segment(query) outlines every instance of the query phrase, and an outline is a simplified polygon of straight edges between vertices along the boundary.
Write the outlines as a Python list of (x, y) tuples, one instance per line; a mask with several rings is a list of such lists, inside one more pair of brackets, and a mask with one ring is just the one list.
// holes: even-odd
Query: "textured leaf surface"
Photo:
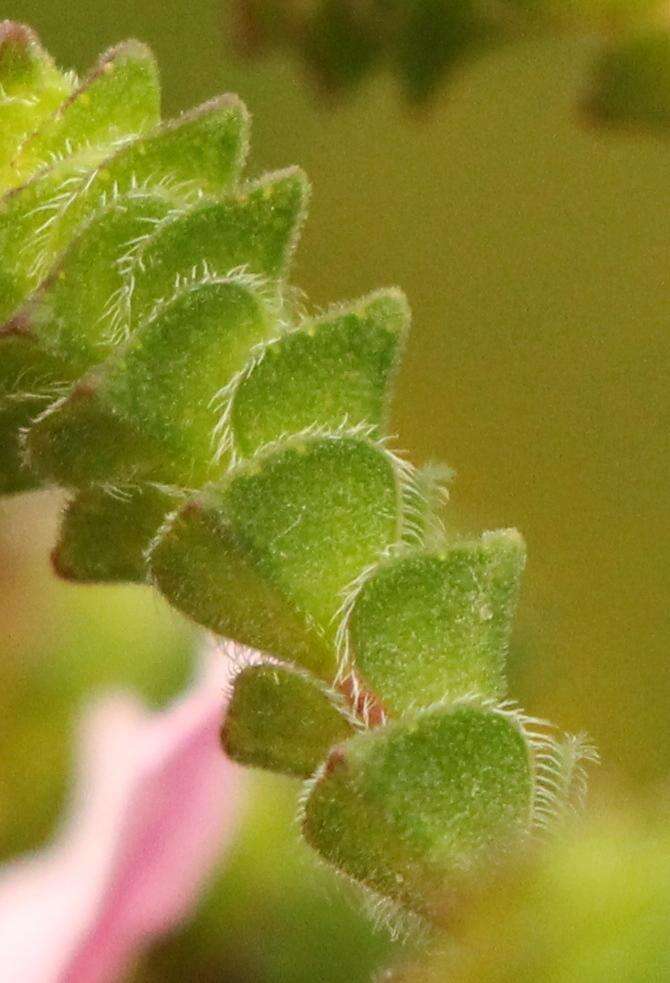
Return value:
[(480, 542), (453, 544), (439, 554), (413, 553), (385, 562), (363, 587), (352, 611), (350, 622), (350, 645), (354, 666), (365, 688), (372, 690), (392, 715), (440, 700), (478, 693), (490, 698), (503, 696), (505, 659), (525, 556), (523, 541), (515, 530), (485, 534)]
[(12, 494), (30, 490), (38, 486), (37, 478), (22, 467), (22, 454), (18, 436), (20, 428), (28, 425), (35, 411), (32, 403), (16, 403), (11, 402), (0, 407), (0, 494)]
[(483, 868), (528, 828), (533, 790), (531, 761), (526, 737), (513, 720), (501, 713), (466, 705), (432, 707), (411, 718), (356, 736), (333, 751), (309, 793), (304, 806), (303, 830), (308, 841), (335, 867), (366, 886), (422, 914), (439, 918), (443, 907), (464, 876)]
[(364, 438), (342, 436), (294, 438), (286, 445), (240, 469), (232, 478), (223, 497), (233, 525), (248, 544), (264, 574), (280, 588), (296, 607), (314, 619), (326, 636), (335, 637), (333, 619), (340, 607), (344, 588), (398, 536), (400, 503), (399, 476), (389, 453)]
[(154, 544), (150, 558), (151, 578), (170, 603), (197, 622), (223, 636), (281, 659), (307, 667), (328, 680), (335, 672), (335, 654), (311, 621), (290, 605), (280, 591), (259, 569), (254, 557), (226, 517), (221, 501), (208, 494), (208, 502), (196, 499), (183, 508), (164, 528)]
[(25, 180), (37, 169), (63, 157), (73, 155), (83, 148), (90, 152), (96, 145), (108, 154), (108, 146), (147, 131), (158, 124), (160, 117), (160, 91), (156, 64), (152, 54), (146, 46), (134, 41), (128, 41), (105, 53), (82, 84), (22, 146), (12, 162), (12, 167), (18, 180)]
[[(80, 232), (48, 278), (33, 295), (18, 315), (0, 331), (0, 382), (6, 392), (15, 390), (17, 378), (25, 386), (25, 373), (31, 360), (40, 359), (42, 381), (52, 381), (60, 384), (75, 381), (81, 373), (103, 359), (123, 337), (117, 326), (111, 301), (123, 289), (124, 275), (123, 261), (136, 237), (141, 236), (169, 211), (170, 205), (163, 195), (137, 194), (124, 197), (103, 209)], [(9, 344), (16, 344), (13, 337), (17, 322), (21, 328), (25, 365), (14, 356), (15, 365), (9, 358)]]
[(331, 746), (351, 736), (353, 729), (340, 707), (320, 684), (305, 675), (278, 666), (263, 665), (247, 667), (237, 676), (222, 733), (223, 746), (228, 756), (239, 763), (306, 778), (313, 773), (327, 754)]
[(338, 309), (306, 324), (265, 346), (237, 387), (232, 400), (230, 418), (235, 450), (242, 456), (249, 456), (261, 446), (284, 435), (315, 425), (333, 429), (345, 422), (349, 425), (368, 423), (380, 427), (385, 417), (389, 385), (398, 361), (409, 320), (407, 304), (400, 291), (390, 290), (372, 295), (349, 307)]
[(174, 499), (164, 492), (148, 485), (141, 489), (129, 491), (122, 494), (111, 494), (107, 489), (95, 488), (79, 493), (67, 506), (60, 529), (58, 542), (51, 555), (56, 572), (66, 579), (79, 582), (144, 582), (146, 578), (146, 564), (143, 553), (167, 513), (174, 504)]
[(160, 462), (156, 447), (133, 428), (131, 423), (114, 414), (98, 397), (99, 380), (97, 376), (89, 376), (78, 382), (68, 397), (52, 403), (32, 424), (22, 440), (25, 464), (44, 483), (54, 483), (70, 488), (85, 488), (97, 484), (105, 484), (122, 470), (124, 483), (137, 482), (153, 470), (158, 470)]
[(21, 315), (0, 328), (0, 405), (26, 398), (32, 401), (39, 394), (54, 395), (53, 383), (64, 378), (67, 382), (66, 366), (61, 359), (44, 351), (38, 343), (26, 319)]
[(161, 298), (174, 292), (176, 278), (208, 272), (222, 276), (239, 267), (248, 273), (266, 278), (276, 278), (284, 273), (304, 216), (309, 186), (303, 173), (296, 167), (275, 175), (270, 175), (223, 199), (199, 205), (167, 222), (148, 240), (138, 255), (138, 261), (133, 270), (132, 315), (137, 323)]
[(273, 329), (261, 299), (243, 280), (224, 280), (194, 284), (180, 292), (137, 331), (124, 350), (31, 429), (27, 445), (32, 466), (44, 479), (79, 488), (95, 481), (125, 482), (139, 477), (188, 486), (198, 485), (217, 470), (215, 430), (219, 415), (214, 397), (244, 363), (250, 348)]
[(41, 46), (33, 32), (24, 25), (3, 20), (0, 24), (0, 193), (19, 182), (11, 163), (21, 143), (40, 126), (71, 92), (73, 79), (58, 71), (51, 58)]
[(154, 578), (169, 600), (200, 622), (240, 642), (302, 664), (327, 680), (335, 676), (335, 637), (342, 590), (398, 536), (400, 500), (399, 479), (392, 457), (373, 443), (357, 436), (307, 437), (294, 439), (239, 468), (219, 490), (211, 488), (195, 508), (186, 508), (157, 545), (152, 560)]
[(0, 329), (0, 494), (29, 490), (37, 485), (36, 477), (22, 467), (23, 455), (21, 447), (20, 434), (57, 394), (53, 384), (64, 376), (62, 361), (46, 354), (36, 345), (21, 321)]
[(243, 106), (234, 97), (220, 97), (130, 143), (101, 163), (93, 150), (88, 161), (84, 153), (58, 163), (2, 201), (0, 208), (0, 250), (3, 260), (0, 270), (0, 318), (7, 318), (39, 283), (68, 244), (79, 226), (113, 198), (139, 187), (168, 189), (176, 202), (191, 203), (203, 193), (223, 193), (238, 178), (246, 152), (248, 120)]

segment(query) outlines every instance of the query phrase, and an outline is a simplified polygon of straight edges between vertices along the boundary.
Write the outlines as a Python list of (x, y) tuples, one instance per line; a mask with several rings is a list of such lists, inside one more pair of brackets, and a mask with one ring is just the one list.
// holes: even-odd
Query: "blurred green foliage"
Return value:
[(589, 38), (596, 48), (588, 95), (583, 104), (593, 118), (610, 123), (666, 126), (670, 120), (670, 26), (662, 0), (499, 0), (495, 4), (474, 0), (237, 0), (233, 5), (236, 38), (242, 53), (254, 55), (273, 48), (297, 52), (324, 92), (337, 93), (353, 89), (372, 70), (386, 64), (398, 78), (408, 99), (425, 103), (461, 65), (503, 44), (539, 35), (568, 34)]
[(667, 795), (653, 811), (652, 819), (635, 810), (624, 810), (615, 818), (596, 811), (587, 826), (574, 830), (568, 839), (555, 842), (536, 863), (504, 879), (486, 898), (478, 898), (445, 938), (434, 941), (432, 951), (411, 968), (388, 975), (389, 983), (532, 983), (540, 979), (549, 983), (573, 983), (579, 979), (591, 983), (660, 983), (670, 978), (670, 948), (666, 934), (670, 916), (670, 858), (667, 819)]
[[(593, 61), (590, 46), (574, 39), (527, 39), (465, 66), (420, 118), (407, 112), (387, 78), (375, 78), (346, 104), (326, 111), (301, 84), (291, 63), (278, 54), (259, 64), (235, 61), (225, 37), (230, 14), (218, 1), (144, 0), (73, 0), (67, 7), (38, 0), (8, 0), (2, 14), (33, 23), (60, 62), (85, 68), (102, 48), (132, 34), (152, 44), (163, 70), (165, 112), (174, 112), (228, 87), (239, 92), (253, 110), (256, 166), (271, 169), (300, 158), (317, 189), (296, 278), (320, 302), (359, 293), (381, 277), (402, 284), (410, 296), (416, 320), (394, 407), (394, 426), (419, 461), (443, 456), (460, 471), (452, 521), (471, 528), (514, 523), (525, 530), (530, 562), (514, 643), (513, 688), (542, 713), (591, 732), (605, 760), (599, 781), (613, 806), (660, 781), (670, 762), (669, 569), (670, 410), (667, 381), (670, 347), (667, 319), (670, 217), (660, 205), (668, 192), (666, 143), (575, 125), (574, 107)], [(2, 842), (5, 855), (45, 839), (66, 789), (72, 717), (85, 695), (101, 685), (133, 685), (158, 702), (180, 687), (189, 667), (183, 627), (141, 588), (72, 588), (52, 582), (45, 559), (54, 537), (54, 500), (44, 496), (2, 506)], [(316, 875), (285, 831), (293, 797), (279, 779), (266, 779), (257, 788), (247, 831), (231, 867), (218, 878), (194, 923), (159, 948), (142, 970), (142, 981), (212, 980), (366, 980), (386, 947), (345, 903), (334, 907), (330, 875)], [(624, 828), (603, 868), (614, 869), (624, 836), (632, 856), (645, 850), (644, 818)], [(566, 911), (577, 896), (590, 858), (598, 866), (597, 828), (579, 850), (585, 866), (567, 893)], [(623, 913), (636, 889), (625, 875), (615, 883)], [(603, 892), (600, 886), (580, 922), (585, 938)], [(651, 851), (653, 868), (663, 847)]]
[(184, 687), (191, 674), (193, 631), (147, 590), (118, 587), (103, 593), (85, 588), (75, 592), (56, 579), (49, 567), (48, 556), (62, 497), (46, 493), (39, 497), (0, 503), (0, 565), (3, 603), (0, 615), (3, 749), (0, 758), (0, 848), (3, 857), (34, 847), (48, 838), (62, 805), (74, 761), (73, 734), (78, 710), (91, 696), (111, 688), (134, 688), (151, 706), (160, 706)]

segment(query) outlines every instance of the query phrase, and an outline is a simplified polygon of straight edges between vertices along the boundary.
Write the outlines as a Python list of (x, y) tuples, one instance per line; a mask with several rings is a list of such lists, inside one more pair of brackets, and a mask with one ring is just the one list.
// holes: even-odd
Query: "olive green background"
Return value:
[[(591, 734), (604, 757), (595, 792), (616, 806), (657, 786), (670, 772), (670, 498), (670, 137), (596, 131), (577, 112), (592, 53), (588, 42), (528, 40), (465, 67), (427, 108), (411, 109), (390, 76), (375, 77), (344, 102), (324, 102), (289, 56), (244, 63), (230, 52), (230, 10), (214, 0), (17, 1), (4, 3), (0, 15), (30, 22), (61, 63), (84, 71), (103, 47), (132, 34), (152, 44), (162, 69), (165, 114), (173, 114), (226, 88), (240, 93), (254, 114), (251, 173), (299, 162), (313, 178), (313, 202), (292, 278), (318, 306), (394, 283), (406, 289), (414, 312), (413, 331), (396, 392), (393, 428), (414, 462), (442, 458), (457, 470), (450, 508), (455, 525), (474, 528), (516, 525), (528, 539), (529, 558), (512, 659), (512, 692), (529, 711)], [(5, 854), (37, 844), (49, 831), (65, 790), (75, 709), (92, 690), (110, 684), (136, 686), (156, 704), (178, 689), (188, 674), (189, 629), (146, 589), (70, 588), (53, 582), (46, 562), (58, 500), (43, 494), (0, 504), (0, 845)], [(387, 943), (370, 932), (324, 872), (315, 874), (289, 823), (289, 783), (260, 782), (247, 829), (230, 868), (187, 933), (154, 954), (138, 980), (365, 980)]]

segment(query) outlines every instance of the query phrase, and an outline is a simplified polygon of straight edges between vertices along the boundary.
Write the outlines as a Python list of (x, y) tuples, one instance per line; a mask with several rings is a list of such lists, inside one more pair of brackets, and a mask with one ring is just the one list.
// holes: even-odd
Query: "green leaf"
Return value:
[(220, 496), (217, 502), (210, 493), (191, 501), (167, 522), (152, 545), (149, 561), (151, 579), (175, 607), (198, 623), (241, 644), (308, 668), (330, 681), (335, 671), (334, 653), (313, 623), (289, 604), (279, 589), (260, 571), (253, 555), (226, 519)]
[(223, 494), (227, 513), (267, 577), (281, 589), (296, 607), (314, 619), (326, 636), (334, 638), (337, 627), (335, 617), (341, 605), (343, 589), (388, 546), (398, 540), (401, 506), (401, 481), (395, 461), (387, 451), (366, 437), (343, 433), (330, 436), (296, 437), (236, 471)]
[(0, 328), (0, 406), (9, 400), (32, 399), (41, 396), (54, 398), (54, 381), (68, 381), (68, 377), (61, 359), (45, 351), (37, 344), (26, 318), (20, 314)]
[(0, 193), (18, 183), (18, 177), (10, 165), (21, 143), (40, 126), (43, 122), (71, 92), (73, 79), (60, 73), (32, 30), (22, 24), (4, 20), (0, 25)]
[(62, 389), (65, 384), (75, 381), (82, 372), (103, 359), (124, 336), (123, 314), (127, 305), (125, 286), (125, 260), (136, 238), (141, 236), (170, 209), (170, 204), (163, 197), (137, 192), (116, 201), (96, 215), (75, 239), (53, 271), (14, 318), (0, 329), (0, 394), (28, 392), (35, 388), (34, 378), (38, 377), (40, 389), (55, 383)]
[(29, 424), (36, 410), (33, 401), (27, 402), (8, 402), (0, 407), (0, 495), (5, 495), (28, 491), (37, 487), (39, 483), (34, 475), (23, 467), (23, 456), (18, 437), (20, 429)]
[(309, 843), (338, 870), (376, 892), (420, 914), (439, 920), (467, 875), (485, 873), (530, 827), (533, 792), (533, 771), (529, 741), (516, 719), (507, 713), (465, 703), (431, 708), (410, 717), (358, 735), (333, 750), (304, 802), (303, 831)]
[(94, 153), (88, 165), (82, 153), (77, 159), (60, 162), (3, 200), (0, 206), (0, 253), (4, 259), (0, 271), (0, 319), (7, 319), (48, 273), (81, 224), (113, 200), (138, 188), (167, 194), (175, 204), (190, 205), (204, 194), (223, 194), (237, 181), (247, 150), (248, 117), (242, 104), (231, 95), (215, 99), (123, 147), (102, 163)]
[(353, 727), (346, 717), (340, 701), (315, 679), (287, 668), (270, 665), (256, 665), (245, 668), (236, 677), (222, 732), (223, 747), (228, 756), (242, 764), (300, 777), (309, 777), (323, 760), (332, 746), (353, 734)]
[(409, 320), (409, 313), (405, 297), (397, 290), (379, 291), (349, 306), (337, 308), (264, 346), (252, 362), (233, 392), (230, 414), (231, 435), (236, 453), (248, 457), (264, 444), (313, 425), (334, 428), (346, 422), (350, 426), (366, 422), (379, 428), (385, 420), (390, 384), (399, 360)]
[[(162, 182), (172, 188), (177, 199), (182, 196), (188, 201), (194, 191), (196, 199), (203, 194), (216, 195), (228, 192), (239, 179), (248, 151), (249, 116), (244, 104), (235, 96), (227, 94), (215, 98), (163, 125), (147, 137), (139, 138), (104, 163), (100, 176), (102, 184), (118, 182), (128, 190), (135, 185), (144, 183), (150, 188)], [(179, 188), (182, 183), (188, 187)]]
[(113, 484), (111, 476), (117, 477), (117, 483), (127, 484), (143, 480), (148, 473), (159, 468), (160, 460), (157, 448), (127, 421), (116, 415), (98, 398), (100, 383), (99, 377), (93, 374), (82, 378), (66, 397), (52, 403), (35, 420), (23, 436), (22, 440), (25, 463), (43, 483), (60, 485), (72, 488), (85, 488), (98, 484)]
[(667, 128), (670, 124), (670, 30), (664, 27), (642, 30), (604, 49), (594, 69), (592, 87), (585, 110), (600, 123)]
[(32, 467), (44, 478), (68, 486), (83, 487), (96, 482), (122, 483), (142, 479), (197, 487), (223, 468), (217, 452), (216, 428), (220, 415), (215, 396), (246, 360), (250, 347), (270, 334), (275, 324), (261, 298), (243, 276), (224, 280), (209, 279), (185, 286), (133, 335), (124, 349), (96, 372), (84, 378), (68, 398), (50, 409), (32, 428), (26, 441)]
[(46, 354), (35, 345), (23, 322), (19, 319), (0, 328), (0, 448), (0, 495), (27, 490), (37, 486), (37, 479), (23, 465), (23, 454), (20, 443), (20, 432), (27, 427), (57, 393), (57, 380), (63, 378), (63, 365), (59, 360)]
[(114, 494), (103, 488), (94, 488), (79, 493), (67, 506), (60, 529), (58, 542), (52, 553), (52, 560), (56, 572), (65, 579), (78, 582), (144, 582), (146, 578), (146, 564), (144, 552), (170, 508), (174, 508), (175, 500), (165, 492), (150, 485)]
[(177, 278), (190, 275), (194, 270), (223, 276), (240, 267), (247, 273), (274, 279), (283, 275), (296, 242), (306, 210), (309, 186), (301, 169), (292, 168), (285, 171), (265, 176), (222, 200), (201, 204), (163, 224), (144, 245), (133, 268), (132, 312), (134, 320), (139, 322), (160, 298), (172, 292)]
[(454, 543), (438, 554), (414, 552), (385, 561), (362, 586), (354, 601), (349, 622), (349, 645), (353, 667), (364, 688), (373, 691), (392, 716), (447, 698), (451, 700), (474, 692), (487, 697), (501, 697), (505, 690), (505, 659), (525, 557), (524, 541), (514, 529), (485, 534), (479, 542)]
[(152, 129), (160, 121), (160, 92), (157, 68), (153, 55), (147, 47), (136, 41), (127, 41), (106, 52), (79, 87), (58, 109), (21, 147), (11, 164), (18, 181), (27, 179), (34, 171), (59, 159), (77, 154), (83, 147), (88, 153), (97, 146), (104, 148)]
[(154, 578), (169, 600), (196, 620), (237, 641), (304, 666), (330, 682), (336, 671), (335, 638), (343, 589), (391, 543), (396, 542), (400, 531), (401, 479), (397, 463), (388, 452), (363, 436), (344, 433), (328, 436), (296, 436), (237, 468), (222, 486), (208, 489), (207, 497), (180, 515), (172, 528), (166, 530), (151, 559)]

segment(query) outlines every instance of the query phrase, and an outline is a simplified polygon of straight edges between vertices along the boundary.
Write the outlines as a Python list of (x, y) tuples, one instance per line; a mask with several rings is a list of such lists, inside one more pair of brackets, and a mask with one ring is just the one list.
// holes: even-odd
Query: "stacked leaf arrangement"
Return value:
[(236, 761), (306, 779), (300, 809), (302, 834), (322, 858), (387, 906), (438, 923), (473, 872), (490, 871), (572, 809), (584, 791), (583, 759), (591, 753), (579, 738), (560, 739), (505, 700), (505, 655), (525, 557), (522, 537), (514, 530), (490, 532), (473, 541), (446, 537), (440, 516), (444, 496), (439, 468), (415, 469), (392, 450), (384, 432), (389, 390), (408, 329), (408, 305), (398, 289), (385, 289), (311, 317), (284, 278), (305, 212), (309, 184), (295, 167), (248, 182), (241, 175), (248, 144), (248, 113), (235, 97), (220, 97), (170, 122), (160, 122), (157, 69), (149, 50), (132, 40), (106, 53), (83, 82), (58, 70), (27, 27), (4, 22), (0, 37), (0, 173), (4, 194), (0, 211), (1, 482), (4, 494), (55, 484), (71, 491), (53, 558), (56, 571), (73, 582), (150, 582), (178, 609), (213, 632), (261, 652), (261, 661), (238, 672), (223, 732), (224, 748)]
[(392, 68), (409, 100), (420, 104), (435, 96), (441, 85), (464, 65), (493, 50), (518, 41), (544, 37), (573, 37), (594, 50), (589, 81), (582, 108), (590, 119), (607, 124), (664, 128), (670, 126), (670, 20), (664, 0), (498, 0), (494, 4), (485, 0), (233, 0), (233, 18), (238, 47), (247, 55), (274, 48), (296, 50), (323, 90), (332, 94), (351, 90), (380, 65)]

